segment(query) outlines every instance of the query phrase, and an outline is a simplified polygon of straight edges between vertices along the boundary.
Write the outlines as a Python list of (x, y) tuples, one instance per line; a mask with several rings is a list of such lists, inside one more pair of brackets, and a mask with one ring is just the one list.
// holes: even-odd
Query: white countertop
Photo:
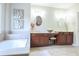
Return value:
[[(31, 31), (31, 33), (50, 33), (48, 31)], [(51, 33), (55, 33), (55, 31), (51, 32)]]

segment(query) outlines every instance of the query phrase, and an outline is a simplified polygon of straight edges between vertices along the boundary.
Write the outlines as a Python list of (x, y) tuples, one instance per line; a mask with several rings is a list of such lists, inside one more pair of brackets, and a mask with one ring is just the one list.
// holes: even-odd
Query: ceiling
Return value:
[(50, 7), (61, 8), (69, 8), (75, 5), (75, 3), (35, 3), (31, 4), (34, 5), (45, 6)]

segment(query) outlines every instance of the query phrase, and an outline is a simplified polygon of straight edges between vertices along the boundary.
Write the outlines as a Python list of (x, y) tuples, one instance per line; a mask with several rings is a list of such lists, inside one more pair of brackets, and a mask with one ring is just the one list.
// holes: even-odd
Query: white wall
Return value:
[(0, 5), (0, 41), (3, 41), (5, 36), (5, 29), (4, 31), (5, 27), (4, 28), (5, 24), (5, 22), (4, 24), (5, 20), (5, 4), (3, 3), (1, 4)]
[[(53, 9), (49, 7), (44, 7), (44, 6), (36, 6), (36, 5), (33, 5), (31, 6), (31, 22), (35, 22), (35, 18), (36, 16), (41, 16), (42, 17), (42, 25), (40, 27), (39, 26), (37, 27), (36, 25), (34, 30), (34, 32), (47, 32), (47, 29), (48, 29), (52, 27), (52, 25), (56, 25), (54, 24), (55, 22), (51, 22), (55, 20), (53, 19), (53, 14), (52, 14), (53, 12), (52, 13)], [(54, 26), (53, 26), (54, 27)], [(54, 28), (53, 29), (54, 29)]]
[[(41, 16), (43, 21), (42, 26), (45, 27), (43, 30), (47, 29), (46, 30), (50, 28), (54, 30), (54, 31), (65, 32), (65, 31), (72, 32), (74, 31), (74, 24), (75, 22), (74, 21), (75, 17), (74, 19), (74, 12), (72, 10), (68, 9), (55, 8), (51, 7), (41, 6), (36, 5), (32, 5), (31, 8), (31, 21), (35, 20), (35, 16), (38, 15), (40, 15)], [(69, 15), (71, 17), (66, 16), (68, 17), (65, 17), (65, 20), (67, 23), (68, 30), (67, 31), (64, 23), (61, 19), (58, 21), (57, 20), (55, 16), (55, 12), (56, 10), (59, 11), (60, 10), (61, 12), (61, 10), (69, 13), (70, 12), (73, 14), (73, 16)], [(61, 23), (63, 24), (59, 24), (61, 25), (59, 27), (58, 24), (59, 26), (58, 22)], [(45, 13), (43, 16), (42, 13)], [(37, 8), (38, 10), (39, 11), (36, 10)], [(35, 12), (32, 11), (35, 10)], [(40, 28), (42, 28), (41, 26)], [(68, 21), (70, 22), (67, 22)], [(72, 13), (72, 12), (73, 12), (73, 13)]]

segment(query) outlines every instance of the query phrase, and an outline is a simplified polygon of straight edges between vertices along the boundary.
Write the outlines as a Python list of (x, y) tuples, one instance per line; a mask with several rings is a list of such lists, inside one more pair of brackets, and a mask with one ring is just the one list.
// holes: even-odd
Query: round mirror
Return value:
[(41, 16), (36, 16), (36, 25), (39, 26), (42, 24), (42, 20)]

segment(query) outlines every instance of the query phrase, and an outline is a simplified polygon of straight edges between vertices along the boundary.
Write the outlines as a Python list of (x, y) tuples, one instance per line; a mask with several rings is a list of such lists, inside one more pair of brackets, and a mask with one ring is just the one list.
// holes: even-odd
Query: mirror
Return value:
[(36, 25), (39, 26), (42, 24), (42, 20), (41, 16), (36, 16)]

